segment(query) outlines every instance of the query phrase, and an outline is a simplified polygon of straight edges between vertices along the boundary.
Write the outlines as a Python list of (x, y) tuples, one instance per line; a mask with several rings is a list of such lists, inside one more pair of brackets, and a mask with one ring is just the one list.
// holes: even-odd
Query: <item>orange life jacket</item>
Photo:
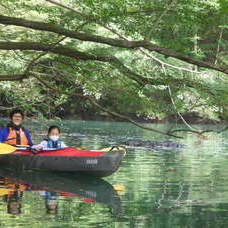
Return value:
[[(17, 135), (17, 131), (15, 129), (9, 128), (9, 131), (8, 136), (5, 142), (6, 143), (12, 145), (17, 145), (17, 139), (16, 141)], [(23, 130), (21, 128), (18, 133), (19, 133), (20, 139), (20, 145), (28, 145), (28, 140)]]

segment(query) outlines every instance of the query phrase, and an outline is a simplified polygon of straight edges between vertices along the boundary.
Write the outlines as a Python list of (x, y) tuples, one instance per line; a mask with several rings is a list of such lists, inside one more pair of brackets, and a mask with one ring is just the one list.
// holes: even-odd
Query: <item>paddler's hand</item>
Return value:
[(40, 146), (32, 146), (32, 148), (30, 149), (37, 151), (41, 151), (43, 148)]
[(42, 151), (42, 148), (40, 147), (33, 147), (32, 146), (31, 151), (34, 155)]

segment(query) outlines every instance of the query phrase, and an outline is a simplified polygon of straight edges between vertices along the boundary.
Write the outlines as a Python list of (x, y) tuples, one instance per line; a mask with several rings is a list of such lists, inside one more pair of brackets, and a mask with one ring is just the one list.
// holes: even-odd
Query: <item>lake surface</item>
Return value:
[[(209, 133), (207, 139), (202, 139), (195, 135), (185, 134), (185, 138), (181, 140), (167, 137), (140, 129), (128, 123), (117, 123), (86, 121), (61, 121), (56, 123), (60, 125), (63, 133), (62, 138), (68, 145), (80, 147), (87, 149), (97, 149), (110, 145), (118, 145), (129, 139), (154, 140), (160, 141), (170, 139), (174, 142), (179, 142), (187, 146), (181, 149), (165, 150), (153, 150), (146, 148), (127, 148), (127, 154), (119, 170), (112, 176), (102, 179), (87, 178), (69, 174), (64, 174), (33, 172), (22, 173), (12, 172), (0, 169), (0, 227), (110, 227), (122, 228), (127, 227), (207, 227), (228, 227), (228, 133)], [(26, 126), (31, 130), (35, 144), (45, 137), (46, 127), (55, 122), (27, 122)], [(162, 130), (169, 129), (170, 125), (153, 125)], [(223, 127), (207, 126), (197, 126), (203, 128), (220, 129)]]

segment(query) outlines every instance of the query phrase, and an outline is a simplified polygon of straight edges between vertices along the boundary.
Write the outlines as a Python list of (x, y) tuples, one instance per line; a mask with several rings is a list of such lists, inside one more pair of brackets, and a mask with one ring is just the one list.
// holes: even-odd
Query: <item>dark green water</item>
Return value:
[[(128, 148), (128, 152), (118, 172), (113, 175), (102, 180), (80, 177), (75, 175), (48, 173), (38, 173), (12, 174), (15, 180), (3, 178), (8, 174), (0, 170), (1, 179), (0, 186), (0, 227), (103, 227), (115, 227), (119, 228), (132, 227), (228, 227), (228, 150), (228, 133), (218, 134), (210, 133), (209, 138), (205, 140), (193, 135), (186, 135), (185, 139), (178, 141), (185, 144), (186, 148), (169, 151), (154, 151), (144, 148)], [(112, 123), (73, 121), (64, 121), (60, 123), (63, 133), (62, 137), (68, 145), (92, 149), (97, 149), (104, 146), (118, 144), (128, 139), (163, 140), (168, 138), (135, 127), (127, 123)], [(33, 133), (33, 138), (36, 144), (44, 137), (46, 128), (50, 123), (46, 122), (40, 123), (26, 123)], [(124, 186), (124, 190), (116, 191), (112, 185)], [(159, 125), (160, 130), (171, 126)], [(10, 194), (6, 193), (11, 189), (18, 190)], [(23, 184), (16, 181), (20, 178), (24, 180)], [(178, 142), (176, 138), (171, 140)]]

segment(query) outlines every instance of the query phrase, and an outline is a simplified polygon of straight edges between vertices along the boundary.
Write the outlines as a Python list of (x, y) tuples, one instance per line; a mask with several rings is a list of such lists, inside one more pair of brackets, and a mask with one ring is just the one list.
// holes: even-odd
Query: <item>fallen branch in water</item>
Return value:
[(144, 125), (137, 122), (131, 118), (127, 116), (116, 112), (104, 107), (97, 102), (96, 99), (90, 96), (84, 95), (80, 93), (76, 92), (76, 90), (74, 90), (70, 92), (66, 92), (52, 86), (44, 80), (40, 78), (37, 74), (33, 74), (33, 76), (45, 86), (53, 91), (58, 94), (64, 94), (70, 96), (74, 96), (82, 98), (89, 101), (92, 104), (97, 107), (101, 110), (112, 116), (117, 117), (131, 123), (140, 128), (151, 131), (161, 134), (177, 138), (182, 139), (185, 137), (181, 136), (175, 134), (173, 133), (182, 132), (188, 132), (196, 134), (201, 136), (204, 137), (203, 135), (204, 133), (213, 132), (212, 130), (196, 131), (197, 130), (187, 129), (178, 129), (166, 131), (162, 131), (154, 128), (148, 127)]
[(104, 107), (97, 103), (95, 99), (93, 97), (84, 95), (79, 93), (76, 93), (75, 90), (70, 92), (66, 92), (54, 87), (50, 85), (45, 81), (35, 74), (33, 74), (33, 78), (34, 77), (44, 85), (56, 93), (60, 94), (64, 94), (70, 96), (74, 95), (74, 96), (82, 98), (90, 101), (93, 105), (97, 107), (103, 111), (113, 116), (127, 121), (143, 129), (148, 130), (165, 135), (166, 135), (177, 138), (184, 138), (180, 136), (178, 136), (168, 132), (164, 132), (160, 130), (153, 128), (145, 126), (135, 121), (129, 117), (110, 110)]
[[(185, 138), (182, 136), (177, 135), (174, 133), (181, 132), (188, 132), (193, 133), (204, 137), (206, 137), (202, 135), (205, 133), (212, 132), (216, 132), (214, 131), (210, 130), (198, 131), (190, 129), (177, 129), (165, 131), (163, 131), (153, 128), (144, 125), (137, 122), (131, 118), (125, 115), (116, 112), (102, 106), (96, 101), (96, 99), (90, 96), (81, 94), (83, 93), (81, 93), (76, 92), (80, 89), (78, 87), (75, 89), (69, 92), (62, 91), (61, 89), (54, 87), (44, 80), (39, 76), (38, 75), (38, 73), (32, 72), (27, 72), (26, 76), (23, 74), (26, 78), (33, 77), (35, 78), (47, 88), (53, 91), (58, 94), (64, 94), (68, 96), (72, 96), (79, 97), (83, 99), (87, 100), (92, 104), (105, 112), (110, 115), (127, 121), (131, 123), (140, 128), (151, 131), (161, 134), (181, 139)], [(15, 76), (13, 74), (11, 75), (4, 76), (9, 80), (12, 80)], [(227, 128), (221, 131), (225, 131), (228, 127)], [(0, 81), (1, 79), (1, 74), (0, 76)], [(215, 133), (220, 133), (219, 131)], [(40, 72), (39, 74), (42, 75)]]
[(199, 131), (188, 129), (174, 129), (176, 130), (167, 131), (170, 132), (172, 134), (176, 132), (189, 132), (201, 135), (205, 133), (211, 132), (215, 132), (213, 130), (209, 130)]

